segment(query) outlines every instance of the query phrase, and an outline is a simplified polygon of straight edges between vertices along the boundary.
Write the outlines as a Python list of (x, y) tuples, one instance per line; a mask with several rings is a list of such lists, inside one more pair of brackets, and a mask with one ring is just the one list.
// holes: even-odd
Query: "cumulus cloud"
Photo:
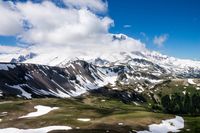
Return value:
[(16, 53), (22, 49), (20, 47), (10, 46), (0, 45), (0, 54), (12, 54)]
[(168, 37), (168, 34), (162, 34), (164, 35), (156, 36), (154, 38), (153, 43), (158, 46), (160, 47), (164, 45), (163, 44), (167, 41)]
[[(47, 54), (48, 57), (51, 50), (51, 55), (63, 53), (63, 56), (67, 57), (76, 56), (78, 57), (82, 55), (101, 55), (107, 53), (119, 52), (124, 51), (140, 51), (145, 50), (145, 45), (138, 40), (134, 39), (122, 34), (115, 35), (109, 32), (109, 28), (114, 25), (114, 21), (110, 18), (105, 15), (103, 16), (96, 15), (96, 11), (107, 11), (107, 4), (100, 0), (64, 0), (65, 4), (68, 5), (68, 8), (62, 8), (57, 6), (50, 1), (44, 1), (41, 3), (23, 2), (25, 3), (18, 2), (14, 4), (10, 2), (0, 2), (2, 8), (9, 12), (7, 14), (17, 15), (16, 21), (11, 21), (11, 25), (15, 25), (18, 29), (14, 31), (9, 31), (11, 35), (17, 34), (17, 38), (22, 42), (29, 45), (29, 50), (36, 53), (41, 54)], [(2, 26), (0, 24), (0, 33), (4, 33), (6, 36), (6, 32), (2, 30)], [(5, 25), (4, 29), (9, 28), (9, 25)], [(8, 4), (10, 6), (4, 6), (4, 3)], [(9, 7), (12, 6), (12, 9)]]
[(83, 8), (88, 9), (92, 11), (99, 12), (106, 12), (107, 10), (107, 2), (103, 2), (102, 0), (64, 0), (64, 2), (66, 5), (66, 6), (74, 8), (74, 7), (76, 8), (80, 8), (78, 9)]
[(21, 28), (22, 23), (20, 17), (21, 19), (21, 14), (15, 9), (14, 5), (10, 2), (4, 2), (0, 1), (0, 19), (1, 17), (0, 24), (0, 35), (6, 36), (10, 35), (11, 36), (16, 35), (22, 31), (22, 26)]
[(114, 21), (107, 17), (100, 18), (88, 10), (86, 9), (68, 9), (60, 8), (54, 5), (53, 3), (47, 1), (40, 4), (30, 3), (32, 2), (24, 3), (18, 3), (16, 6), (21, 13), (27, 21), (28, 21), (32, 28), (24, 32), (23, 32), (21, 37), (23, 41), (26, 41), (30, 43), (39, 44), (45, 44), (50, 45), (48, 44), (65, 45), (71, 45), (80, 41), (84, 41), (88, 39), (88, 38), (92, 38), (98, 35), (107, 33), (109, 28), (113, 23), (113, 22)]

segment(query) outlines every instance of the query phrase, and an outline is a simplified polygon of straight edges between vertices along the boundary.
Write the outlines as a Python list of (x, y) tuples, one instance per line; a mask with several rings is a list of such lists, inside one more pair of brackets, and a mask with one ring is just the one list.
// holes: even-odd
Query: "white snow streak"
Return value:
[(0, 129), (0, 133), (45, 133), (55, 130), (68, 130), (72, 129), (71, 127), (67, 126), (47, 126), (49, 127), (45, 127), (34, 129), (24, 129), (12, 128), (8, 128)]
[(14, 85), (10, 86), (12, 85), (7, 85), (7, 86), (20, 90), (22, 94), (21, 95), (29, 99), (33, 98), (32, 97), (31, 95), (33, 94), (27, 92), (23, 89), (22, 88), (21, 86), (28, 86), (25, 84), (21, 84), (19, 85)]

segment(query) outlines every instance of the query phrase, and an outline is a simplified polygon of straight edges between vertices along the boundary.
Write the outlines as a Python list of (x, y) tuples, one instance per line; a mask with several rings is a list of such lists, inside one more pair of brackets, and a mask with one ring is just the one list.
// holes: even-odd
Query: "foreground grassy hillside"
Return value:
[[(126, 132), (138, 130), (142, 130), (147, 129), (148, 124), (156, 123), (160, 123), (161, 120), (174, 117), (173, 115), (162, 114), (160, 113), (155, 113), (148, 110), (141, 106), (137, 106), (133, 104), (125, 104), (120, 101), (112, 99), (108, 99), (104, 97), (98, 97), (88, 96), (87, 98), (71, 99), (44, 99), (22, 100), (19, 99), (14, 101), (12, 100), (4, 102), (6, 101), (0, 103), (0, 119), (3, 119), (0, 123), (0, 128), (14, 127), (19, 128), (37, 128), (46, 126), (57, 125), (64, 125), (72, 127), (74, 129), (81, 129), (79, 130), (88, 129), (94, 129), (97, 131), (104, 131), (109, 130), (115, 132)], [(44, 105), (54, 107), (59, 107), (59, 109), (51, 112), (45, 115), (39, 117), (31, 118), (17, 119), (21, 116), (33, 111), (35, 111), (34, 108), (35, 105)], [(92, 121), (85, 122), (76, 120), (79, 118), (88, 118)], [(72, 130), (67, 132), (76, 132)], [(5, 114), (1, 113), (3, 112), (8, 112)]]
[[(77, 133), (82, 132), (80, 133), (88, 132), (97, 133), (109, 131), (114, 133), (117, 132), (133, 132), (148, 129), (148, 125), (155, 123), (160, 123), (164, 119), (172, 118), (175, 116), (173, 115), (153, 112), (145, 107), (145, 105), (125, 104), (120, 101), (103, 97), (99, 97), (87, 96), (86, 98), (70, 99), (54, 99), (50, 98), (42, 99), (34, 99), (30, 100), (12, 99), (0, 102), (0, 119), (2, 120), (0, 123), (0, 128), (14, 127), (19, 128), (36, 128), (48, 126), (59, 125), (72, 126), (73, 130), (66, 131), (64, 132)], [(45, 115), (33, 118), (29, 118), (19, 119), (20, 116), (25, 115), (30, 112), (35, 111), (34, 106), (37, 105), (44, 105), (54, 107), (59, 107), (59, 109), (51, 112)], [(199, 125), (200, 121), (200, 117), (196, 117), (184, 116), (185, 123), (185, 127), (181, 132), (198, 132), (200, 128)], [(79, 118), (88, 118), (92, 120), (86, 122), (76, 120)], [(7, 112), (6, 114), (2, 112)]]
[[(161, 120), (167, 119), (176, 117), (175, 115), (169, 114), (165, 110), (165, 104), (163, 104), (163, 97), (168, 96), (170, 97), (169, 106), (176, 111), (182, 106), (186, 106), (185, 97), (187, 94), (191, 103), (186, 105), (190, 106), (193, 105), (192, 98), (194, 94), (198, 95), (200, 93), (197, 85), (188, 84), (186, 80), (175, 80), (171, 81), (165, 82), (156, 86), (151, 90), (147, 90), (140, 95), (145, 98), (146, 102), (127, 102), (120, 96), (113, 98), (108, 91), (104, 91), (104, 93), (98, 93), (86, 94), (76, 98), (67, 99), (47, 98), (27, 100), (23, 100), (18, 98), (9, 98), (0, 100), (0, 128), (16, 127), (22, 129), (38, 128), (48, 126), (60, 125), (65, 126), (69, 126), (73, 129), (68, 131), (64, 131), (62, 132), (77, 133), (89, 133), (87, 132), (96, 133), (107, 132), (107, 131), (115, 133), (122, 133), (120, 132), (126, 133), (139, 131), (148, 129), (148, 125), (157, 123), (161, 123)], [(182, 115), (185, 121), (185, 128), (180, 132), (200, 132), (200, 117), (192, 115), (190, 112)], [(53, 107), (59, 107), (59, 109), (50, 112), (42, 116), (31, 118), (27, 118), (19, 119), (19, 117), (35, 111), (34, 106), (41, 105)], [(82, 121), (78, 120), (79, 118), (90, 119), (89, 121)], [(180, 96), (183, 100), (177, 100)], [(136, 95), (135, 99), (141, 98)], [(176, 115), (180, 115), (182, 113), (175, 113)], [(152, 97), (148, 98), (148, 93)], [(58, 132), (57, 130), (52, 132)], [(117, 91), (118, 95), (120, 93)], [(131, 89), (130, 87), (127, 89)]]

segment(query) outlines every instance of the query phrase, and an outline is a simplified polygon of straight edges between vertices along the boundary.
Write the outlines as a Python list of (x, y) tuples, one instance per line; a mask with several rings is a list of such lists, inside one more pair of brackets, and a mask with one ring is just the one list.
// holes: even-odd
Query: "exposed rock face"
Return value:
[[(27, 98), (40, 97), (59, 97), (63, 98), (68, 97), (78, 96), (89, 91), (107, 86), (111, 89), (115, 90), (119, 89), (125, 91), (124, 95), (138, 95), (142, 93), (146, 90), (150, 90), (151, 89), (158, 84), (170, 79), (175, 78), (187, 78), (200, 77), (200, 70), (191, 68), (187, 71), (182, 72), (178, 71), (170, 70), (165, 67), (147, 60), (143, 59), (138, 59), (130, 59), (125, 62), (117, 63), (110, 63), (107, 61), (100, 59), (96, 60), (97, 64), (94, 62), (88, 62), (81, 60), (70, 61), (60, 66), (55, 67), (51, 66), (31, 64), (19, 63), (0, 63), (0, 97), (12, 96), (19, 97)], [(109, 91), (108, 93), (112, 95), (115, 93)], [(128, 85), (128, 91), (126, 89)], [(128, 100), (132, 98), (131, 96)]]

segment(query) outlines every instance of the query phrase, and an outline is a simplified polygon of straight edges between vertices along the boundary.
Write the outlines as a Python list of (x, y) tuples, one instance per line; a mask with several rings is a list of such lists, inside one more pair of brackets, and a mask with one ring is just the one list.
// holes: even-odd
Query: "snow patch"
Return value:
[(196, 85), (196, 83), (192, 80), (194, 79), (188, 79), (188, 83), (192, 85)]
[(11, 128), (6, 128), (0, 129), (0, 133), (45, 133), (55, 130), (68, 130), (72, 129), (71, 127), (67, 126), (47, 126), (49, 127), (45, 127), (33, 129), (25, 129)]
[(149, 125), (149, 131), (145, 130), (147, 131), (139, 131), (136, 133), (162, 133), (175, 132), (179, 132), (180, 130), (180, 129), (184, 128), (184, 119), (182, 117), (178, 116), (177, 116), (173, 119), (163, 120), (162, 123), (158, 124), (155, 124)]
[(0, 116), (5, 116), (9, 113), (6, 112), (2, 112), (1, 114), (0, 112)]
[(186, 95), (186, 91), (181, 92), (185, 95)]
[(38, 105), (33, 108), (37, 109), (37, 111), (36, 112), (32, 112), (24, 116), (18, 117), (21, 118), (28, 118), (41, 116), (46, 114), (53, 110), (60, 109), (57, 107), (51, 107), (40, 105)]
[(119, 126), (125, 125), (122, 123), (118, 123)]
[(117, 89), (119, 88), (116, 87), (112, 88), (112, 90), (119, 90)]
[(90, 118), (78, 118), (77, 120), (85, 122), (87, 122), (91, 120)]

